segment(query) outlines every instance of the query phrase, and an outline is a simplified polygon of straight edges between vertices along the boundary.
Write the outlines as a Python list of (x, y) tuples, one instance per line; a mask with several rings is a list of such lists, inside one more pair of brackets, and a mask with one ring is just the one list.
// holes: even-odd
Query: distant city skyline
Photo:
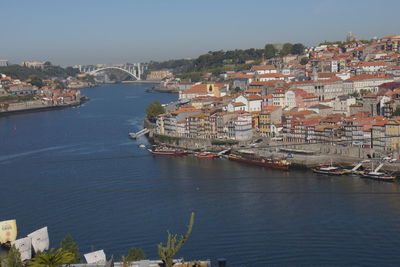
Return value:
[(80, 64), (116, 63), (157, 61), (182, 58), (193, 58), (208, 51), (255, 48), (262, 48), (267, 43), (299, 42), (309, 46), (325, 41), (333, 41), (344, 40), (348, 32), (352, 32), (361, 39), (368, 39), (393, 34), (399, 34), (397, 19), (400, 2), (393, 0), (374, 1), (314, 0), (275, 2), (256, 0), (243, 1), (225, 0), (184, 1), (180, 0), (160, 1), (155, 0), (143, 1), (128, 0), (110, 1), (52, 1), (48, 0), (34, 1), (5, 1), (2, 5), (2, 39), (0, 47), (0, 59), (6, 59), (13, 63), (20, 63), (24, 61), (50, 61), (54, 64), (65, 66)]

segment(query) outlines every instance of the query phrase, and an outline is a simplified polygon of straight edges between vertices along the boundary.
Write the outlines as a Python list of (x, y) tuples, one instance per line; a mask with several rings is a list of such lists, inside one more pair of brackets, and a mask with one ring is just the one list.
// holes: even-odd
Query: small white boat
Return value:
[(141, 144), (137, 147), (141, 148), (145, 148), (147, 147), (143, 144)]

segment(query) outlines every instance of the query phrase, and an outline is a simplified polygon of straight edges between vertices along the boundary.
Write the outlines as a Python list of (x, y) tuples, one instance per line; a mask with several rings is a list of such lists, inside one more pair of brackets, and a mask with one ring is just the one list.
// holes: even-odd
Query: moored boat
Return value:
[(382, 181), (392, 182), (396, 180), (396, 176), (390, 175), (386, 173), (382, 172), (370, 171), (366, 171), (362, 173), (361, 172), (361, 177), (366, 178)]
[(252, 152), (243, 151), (240, 151), (229, 154), (228, 159), (234, 161), (265, 167), (274, 169), (287, 170), (289, 169), (290, 163), (290, 162), (285, 159), (278, 159), (265, 157), (257, 155), (256, 154)]
[(360, 176), (364, 178), (372, 179), (382, 181), (392, 182), (396, 180), (397, 177), (386, 173), (387, 172), (380, 172), (380, 169), (384, 166), (384, 162), (381, 162), (378, 166), (378, 167), (374, 169), (373, 166), (373, 162), (371, 166), (371, 171), (363, 171), (359, 173)]
[(351, 173), (351, 171), (346, 169), (341, 168), (336, 166), (328, 165), (321, 165), (323, 166), (318, 166), (314, 168), (312, 168), (312, 171), (319, 174), (332, 175), (343, 175)]
[(162, 155), (179, 156), (183, 156), (188, 154), (188, 152), (178, 149), (168, 147), (164, 146), (152, 146), (152, 148), (147, 150), (152, 154), (155, 155)]
[(202, 152), (200, 153), (196, 153), (195, 156), (199, 158), (210, 159), (212, 159), (216, 156), (212, 153), (206, 152)]

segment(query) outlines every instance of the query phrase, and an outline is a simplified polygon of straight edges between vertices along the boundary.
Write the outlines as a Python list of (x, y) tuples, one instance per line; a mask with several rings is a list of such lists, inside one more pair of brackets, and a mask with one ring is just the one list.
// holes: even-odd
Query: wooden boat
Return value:
[(378, 166), (378, 167), (374, 169), (372, 164), (371, 171), (364, 171), (359, 173), (361, 177), (376, 180), (382, 181), (393, 182), (395, 179), (396, 181), (396, 176), (390, 175), (384, 172), (380, 172), (380, 170), (383, 166), (384, 164), (382, 161)]
[(237, 152), (231, 153), (228, 157), (229, 160), (245, 163), (247, 164), (260, 166), (274, 169), (287, 170), (289, 169), (290, 163), (290, 162), (284, 159), (279, 159), (269, 158), (261, 156), (259, 156), (252, 152), (244, 151), (239, 151)]
[(323, 165), (311, 169), (315, 173), (329, 175), (343, 175), (351, 173), (351, 171), (336, 166), (328, 165)]
[(147, 150), (152, 154), (155, 155), (161, 155), (178, 156), (183, 156), (188, 154), (188, 152), (178, 149), (168, 147), (164, 146), (152, 146), (152, 148)]
[(199, 158), (209, 159), (213, 159), (215, 156), (214, 154), (207, 152), (203, 152), (201, 153), (196, 153), (195, 156)]
[(393, 176), (383, 172), (370, 171), (370, 172), (367, 171), (363, 173), (362, 172), (361, 177), (376, 180), (390, 182), (392, 182), (396, 180), (396, 176)]

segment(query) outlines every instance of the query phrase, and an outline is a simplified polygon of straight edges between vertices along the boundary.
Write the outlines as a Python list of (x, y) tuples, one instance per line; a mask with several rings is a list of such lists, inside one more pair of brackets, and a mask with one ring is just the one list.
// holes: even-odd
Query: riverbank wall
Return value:
[(15, 103), (9, 106), (7, 110), (0, 111), (0, 116), (8, 116), (18, 114), (29, 113), (46, 111), (57, 110), (75, 106), (78, 106), (87, 101), (88, 101), (88, 97), (82, 97), (81, 99), (62, 104), (55, 105), (51, 105), (43, 104), (41, 100), (35, 101), (30, 101)]
[[(381, 160), (381, 157), (374, 158), (375, 154), (373, 149), (354, 147), (345, 147), (326, 144), (307, 144), (307, 147), (302, 144), (274, 143), (256, 148), (251, 146), (252, 141), (242, 142), (238, 142), (230, 144), (222, 144), (222, 140), (201, 139), (195, 138), (180, 137), (158, 134), (154, 132), (155, 125), (150, 123), (144, 124), (152, 127), (150, 131), (149, 136), (150, 140), (156, 144), (165, 144), (169, 146), (174, 147), (191, 150), (201, 150), (217, 152), (228, 149), (239, 150), (241, 149), (250, 150), (259, 155), (264, 156), (270, 156), (285, 157), (291, 154), (290, 160), (292, 164), (293, 168), (304, 169), (312, 168), (324, 164), (332, 164), (341, 166), (347, 168), (352, 168), (361, 161), (367, 159), (374, 163), (374, 167), (378, 165)], [(389, 163), (384, 164), (383, 170), (400, 174), (400, 162)], [(305, 151), (308, 153), (296, 153), (296, 151)], [(221, 141), (220, 145), (215, 145), (216, 141)]]
[(154, 129), (151, 129), (149, 135), (151, 141), (156, 144), (164, 144), (173, 147), (185, 149), (189, 150), (202, 151), (208, 151), (219, 152), (228, 149), (237, 149), (241, 147), (245, 147), (250, 145), (251, 141), (241, 141), (213, 139), (207, 139), (193, 138), (173, 136), (155, 133)]

